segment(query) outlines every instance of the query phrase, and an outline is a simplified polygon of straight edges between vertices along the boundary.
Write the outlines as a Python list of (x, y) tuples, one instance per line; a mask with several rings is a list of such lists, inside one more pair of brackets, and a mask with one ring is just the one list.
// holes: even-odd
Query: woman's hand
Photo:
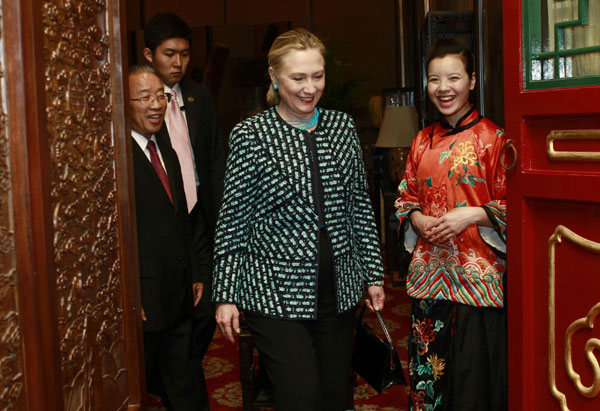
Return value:
[(385, 299), (385, 295), (383, 286), (369, 286), (367, 290), (368, 290), (369, 297), (366, 301), (366, 306), (372, 311), (376, 311), (374, 310), (381, 311), (383, 308)]
[(449, 212), (437, 219), (436, 223), (430, 226), (429, 235), (430, 242), (435, 243), (445, 243), (449, 242), (466, 230), (470, 225), (492, 225), (484, 209), (480, 207), (458, 207), (449, 211)]
[(223, 335), (227, 341), (234, 343), (235, 341), (234, 332), (239, 335), (240, 331), (239, 320), (239, 312), (235, 304), (217, 304), (216, 309), (216, 321), (220, 328)]
[(431, 225), (435, 224), (436, 218), (424, 215), (421, 211), (415, 211), (410, 214), (410, 222), (417, 235), (425, 239), (427, 231)]
[(450, 248), (450, 242), (438, 241), (434, 240), (432, 233), (432, 228), (439, 224), (439, 219), (434, 217), (428, 216), (419, 211), (416, 211), (410, 214), (410, 222), (415, 232), (425, 241), (435, 246), (445, 248)]

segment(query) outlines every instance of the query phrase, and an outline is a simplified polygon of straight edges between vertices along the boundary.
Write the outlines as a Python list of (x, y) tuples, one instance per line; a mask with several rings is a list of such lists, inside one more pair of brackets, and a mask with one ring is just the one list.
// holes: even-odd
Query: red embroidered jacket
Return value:
[[(473, 108), (451, 128), (447, 123), (439, 122), (420, 131), (414, 139), (406, 166), (406, 172), (398, 188), (398, 197), (395, 203), (402, 230), (406, 230), (405, 243), (409, 251), (414, 247), (407, 283), (407, 291), (410, 297), (421, 299), (442, 299), (479, 307), (503, 307), (503, 278), (506, 268), (505, 254), (506, 228), (505, 172), (500, 163), (501, 150), (506, 143), (504, 132), (492, 122), (480, 116)], [(419, 210), (426, 215), (438, 217), (443, 215), (454, 207), (483, 206), (494, 227), (471, 226), (453, 240), (450, 249), (433, 246), (418, 238), (410, 226), (408, 217), (412, 211)]]

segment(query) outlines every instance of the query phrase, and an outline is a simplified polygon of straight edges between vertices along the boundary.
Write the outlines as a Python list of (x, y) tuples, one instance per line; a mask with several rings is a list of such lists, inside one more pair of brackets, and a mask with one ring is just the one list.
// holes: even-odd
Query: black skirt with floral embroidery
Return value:
[(467, 411), (493, 410), (507, 411), (507, 362), (506, 313), (504, 308), (480, 308), (442, 300), (426, 300), (412, 299), (411, 331), (409, 338), (409, 370), (411, 391), (410, 396), (410, 410), (417, 411), (444, 410)]

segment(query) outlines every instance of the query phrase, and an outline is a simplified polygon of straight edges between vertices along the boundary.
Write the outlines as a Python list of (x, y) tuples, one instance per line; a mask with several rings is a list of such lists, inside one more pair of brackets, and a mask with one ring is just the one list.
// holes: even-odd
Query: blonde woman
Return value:
[(381, 310), (384, 302), (383, 276), (378, 237), (368, 195), (360, 146), (352, 119), (347, 114), (316, 107), (325, 87), (324, 46), (318, 38), (302, 28), (283, 33), (274, 42), (269, 53), (269, 74), (272, 82), (266, 99), (273, 107), (238, 124), (230, 135), (230, 152), (227, 163), (224, 199), (217, 226), (213, 291), (213, 299), (217, 306), (217, 322), (226, 338), (233, 343), (235, 333), (239, 333), (239, 310), (243, 311), (274, 390), (276, 410), (342, 410), (348, 385), (354, 312), (367, 287), (369, 308)]

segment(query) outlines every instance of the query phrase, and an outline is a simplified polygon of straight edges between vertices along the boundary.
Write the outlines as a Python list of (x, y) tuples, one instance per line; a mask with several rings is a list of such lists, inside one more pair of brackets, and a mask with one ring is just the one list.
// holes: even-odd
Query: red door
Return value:
[(508, 289), (507, 294), (509, 342), (509, 410), (600, 410), (600, 255), (600, 0), (503, 0), (506, 134), (516, 143), (507, 149), (505, 165), (509, 168), (516, 154), (516, 167), (508, 173)]

